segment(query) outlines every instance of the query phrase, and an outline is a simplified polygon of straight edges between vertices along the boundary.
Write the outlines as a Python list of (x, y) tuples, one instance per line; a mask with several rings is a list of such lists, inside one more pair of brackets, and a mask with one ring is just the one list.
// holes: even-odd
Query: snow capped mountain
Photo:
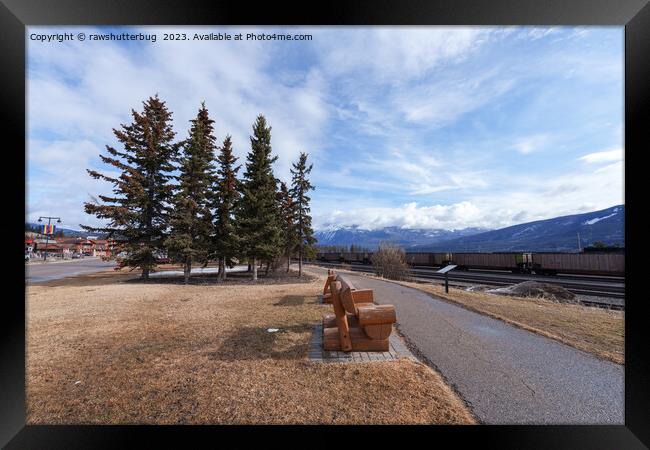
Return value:
[(491, 231), (477, 228), (469, 228), (453, 231), (443, 230), (404, 229), (397, 227), (389, 227), (377, 230), (364, 230), (358, 226), (344, 227), (331, 225), (315, 232), (318, 245), (359, 246), (374, 250), (381, 242), (392, 242), (403, 247), (408, 251), (419, 251), (494, 252), (527, 251), (578, 251), (578, 245), (583, 248), (598, 242), (625, 247), (624, 231), (625, 209), (624, 204), (603, 210), (531, 222)]
[(557, 251), (576, 251), (580, 248), (590, 246), (597, 242), (609, 245), (625, 246), (624, 228), (625, 220), (625, 209), (624, 204), (607, 209), (588, 213), (560, 217), (522, 224), (428, 245), (420, 245), (413, 249), (420, 251), (444, 251), (471, 252), (546, 251), (552, 252)]
[(317, 240), (317, 245), (331, 245), (348, 246), (353, 244), (359, 246), (371, 249), (376, 248), (381, 242), (391, 242), (407, 248), (417, 245), (424, 244), (431, 244), (443, 240), (479, 233), (486, 230), (478, 228), (468, 228), (461, 230), (452, 230), (404, 229), (397, 227), (388, 227), (376, 230), (367, 230), (357, 226), (346, 227), (330, 225), (315, 232), (315, 236)]

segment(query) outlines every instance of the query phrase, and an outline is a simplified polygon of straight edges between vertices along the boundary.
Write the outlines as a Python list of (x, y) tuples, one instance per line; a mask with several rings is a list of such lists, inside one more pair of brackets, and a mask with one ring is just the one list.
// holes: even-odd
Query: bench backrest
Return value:
[(341, 302), (346, 312), (357, 315), (357, 312), (353, 296), (353, 291), (356, 289), (350, 280), (338, 274), (337, 279), (341, 284), (341, 288), (340, 295)]
[[(343, 291), (341, 282), (337, 280), (331, 283), (331, 287), (332, 301), (336, 318), (337, 328), (338, 328), (342, 351), (348, 351), (352, 348), (350, 336), (349, 325), (345, 309), (342, 302), (342, 295)], [(349, 291), (349, 286), (345, 288)]]

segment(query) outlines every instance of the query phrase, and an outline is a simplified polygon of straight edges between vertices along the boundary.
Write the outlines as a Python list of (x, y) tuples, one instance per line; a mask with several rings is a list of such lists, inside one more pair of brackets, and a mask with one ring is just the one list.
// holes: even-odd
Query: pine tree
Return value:
[(253, 280), (257, 280), (257, 269), (258, 261), (264, 261), (270, 264), (281, 252), (281, 226), (278, 208), (276, 202), (276, 182), (271, 165), (277, 160), (277, 156), (271, 158), (271, 128), (267, 126), (266, 120), (263, 115), (259, 115), (253, 126), (253, 136), (251, 136), (251, 150), (247, 156), (246, 168), (242, 185), (242, 195), (238, 210), (239, 231), (242, 244), (241, 250), (251, 263), (253, 274)]
[(313, 245), (316, 241), (313, 235), (312, 222), (309, 205), (310, 199), (308, 192), (314, 188), (306, 177), (311, 172), (313, 165), (307, 166), (307, 154), (301, 152), (298, 162), (293, 164), (292, 175), (292, 186), (290, 192), (292, 198), (295, 205), (297, 243), (299, 258), (299, 277), (302, 277), (302, 263), (304, 255), (313, 255)]
[(183, 142), (183, 153), (179, 161), (179, 167), (180, 175), (176, 178), (179, 182), (173, 200), (173, 211), (171, 217), (172, 232), (166, 241), (166, 245), (173, 260), (183, 264), (185, 285), (189, 282), (193, 262), (207, 263), (213, 233), (211, 206), (209, 195), (215, 176), (212, 161), (214, 156), (215, 140), (213, 133), (213, 122), (203, 102), (195, 119), (191, 119), (191, 125), (188, 139)]
[(224, 141), (217, 158), (219, 166), (216, 182), (214, 186), (214, 197), (216, 214), (215, 221), (215, 234), (213, 242), (214, 253), (219, 260), (219, 279), (226, 280), (226, 266), (231, 265), (233, 259), (238, 253), (239, 245), (234, 214), (236, 205), (239, 198), (239, 180), (235, 177), (241, 166), (233, 167), (238, 158), (233, 156), (231, 137), (227, 136)]
[(287, 272), (289, 272), (291, 258), (299, 242), (296, 225), (296, 210), (295, 205), (285, 182), (280, 182), (280, 188), (277, 195), (281, 213), (282, 227), (282, 240), (283, 254), (287, 261)]
[(170, 181), (171, 173), (174, 169), (173, 162), (178, 152), (178, 145), (173, 142), (175, 134), (172, 130), (171, 115), (163, 101), (157, 95), (143, 102), (143, 113), (132, 110), (133, 123), (126, 125), (122, 124), (120, 130), (113, 129), (114, 134), (123, 147), (122, 151), (106, 145), (109, 156), (99, 155), (103, 162), (120, 170), (121, 174), (115, 178), (92, 170), (86, 170), (93, 178), (107, 181), (113, 185), (113, 196), (99, 195), (101, 202), (85, 203), (85, 212), (101, 219), (108, 219), (108, 224), (103, 227), (81, 226), (87, 231), (107, 233), (109, 238), (118, 237), (128, 254), (123, 261), (125, 266), (142, 269), (142, 278), (147, 281), (150, 272), (156, 265), (155, 254), (163, 248), (165, 236), (169, 226), (169, 202), (173, 193), (173, 187)]

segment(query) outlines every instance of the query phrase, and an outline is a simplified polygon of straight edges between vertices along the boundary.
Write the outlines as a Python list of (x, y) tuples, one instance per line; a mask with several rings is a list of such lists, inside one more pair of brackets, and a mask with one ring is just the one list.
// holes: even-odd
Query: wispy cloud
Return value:
[(615, 149), (604, 151), (591, 153), (578, 158), (582, 161), (589, 164), (607, 162), (612, 162), (619, 161), (623, 159), (623, 149)]

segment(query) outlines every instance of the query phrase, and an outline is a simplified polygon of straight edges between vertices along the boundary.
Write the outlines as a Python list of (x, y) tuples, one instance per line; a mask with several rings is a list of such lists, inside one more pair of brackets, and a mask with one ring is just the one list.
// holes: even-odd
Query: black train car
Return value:
[(321, 253), (317, 253), (317, 259), (322, 261), (329, 262), (340, 262), (342, 256), (341, 252), (325, 252)]

